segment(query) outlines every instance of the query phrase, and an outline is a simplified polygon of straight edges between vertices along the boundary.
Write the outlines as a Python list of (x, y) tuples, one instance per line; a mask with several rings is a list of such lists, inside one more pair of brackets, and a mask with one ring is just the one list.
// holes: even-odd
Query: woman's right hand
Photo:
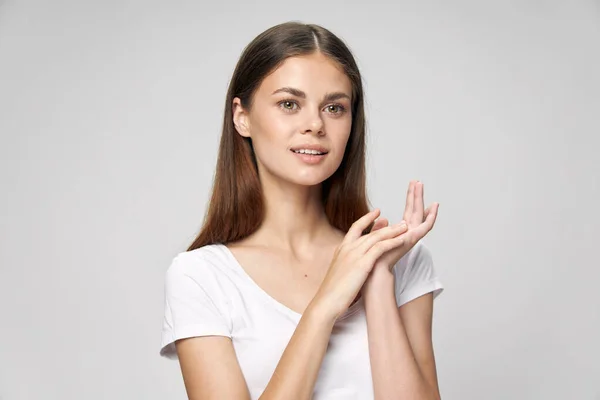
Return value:
[(381, 210), (375, 209), (355, 221), (346, 234), (342, 242), (335, 251), (327, 273), (313, 300), (314, 305), (325, 312), (329, 317), (336, 319), (345, 312), (356, 297), (372, 269), (377, 259), (387, 251), (402, 245), (404, 239), (401, 235), (407, 231), (407, 226), (403, 223), (382, 228), (364, 235), (361, 235), (379, 215)]

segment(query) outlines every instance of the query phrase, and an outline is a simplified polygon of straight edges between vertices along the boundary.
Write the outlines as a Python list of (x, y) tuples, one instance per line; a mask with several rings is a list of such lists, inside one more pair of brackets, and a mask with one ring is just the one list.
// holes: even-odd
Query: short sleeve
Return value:
[(408, 253), (404, 255), (394, 267), (395, 281), (395, 293), (398, 306), (405, 304), (416, 298), (428, 293), (433, 292), (433, 298), (438, 297), (444, 289), (433, 263), (431, 252), (421, 239)]
[(219, 292), (219, 285), (209, 263), (201, 257), (183, 253), (174, 258), (165, 275), (164, 296), (164, 315), (160, 355), (172, 359), (178, 359), (174, 342), (184, 338), (215, 335), (231, 337), (231, 326), (227, 311), (227, 304), (225, 296)]

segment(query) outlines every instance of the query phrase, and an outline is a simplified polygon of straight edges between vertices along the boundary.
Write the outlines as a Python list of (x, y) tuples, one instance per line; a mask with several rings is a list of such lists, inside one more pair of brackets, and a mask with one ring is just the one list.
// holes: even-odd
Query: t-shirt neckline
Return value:
[[(216, 244), (221, 247), (226, 255), (231, 261), (236, 270), (240, 272), (244, 278), (263, 298), (265, 300), (283, 313), (289, 316), (297, 322), (300, 320), (303, 315), (285, 305), (277, 300), (268, 293), (259, 285), (254, 280), (246, 271), (229, 248), (223, 243)], [(350, 306), (336, 321), (344, 319), (355, 313), (360, 307), (363, 301), (363, 296), (360, 296), (359, 300)]]

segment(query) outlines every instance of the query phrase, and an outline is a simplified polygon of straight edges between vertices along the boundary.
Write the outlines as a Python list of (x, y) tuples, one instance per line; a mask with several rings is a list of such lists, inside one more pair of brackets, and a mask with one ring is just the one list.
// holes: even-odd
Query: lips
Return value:
[(316, 144), (304, 143), (306, 144), (301, 144), (293, 147), (292, 146), (291, 151), (306, 150), (315, 150), (320, 152), (326, 154), (328, 153), (328, 149), (323, 146)]
[(319, 155), (315, 154), (297, 153), (291, 150), (291, 151), (299, 160), (305, 164), (314, 165), (321, 163), (325, 158), (326, 158), (327, 154), (321, 154)]
[(326, 152), (322, 152), (314, 154), (315, 153), (309, 152), (300, 152), (301, 148), (299, 151), (289, 150), (292, 152), (296, 154), (305, 155), (312, 155), (316, 156), (329, 154)]

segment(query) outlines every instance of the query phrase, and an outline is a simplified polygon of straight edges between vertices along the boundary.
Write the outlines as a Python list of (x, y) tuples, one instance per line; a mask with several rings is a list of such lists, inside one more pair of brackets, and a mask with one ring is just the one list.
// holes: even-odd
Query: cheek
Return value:
[(253, 147), (258, 157), (264, 162), (268, 163), (278, 158), (282, 151), (286, 149), (290, 142), (290, 132), (292, 132), (290, 123), (275, 115), (263, 115), (260, 119), (256, 118), (251, 127), (251, 132)]
[(347, 142), (350, 135), (352, 124), (351, 118), (343, 118), (345, 119), (334, 120), (329, 122), (326, 126), (326, 131), (331, 140), (336, 143), (337, 147), (342, 146)]
[(274, 141), (285, 139), (294, 128), (293, 119), (276, 113), (265, 113), (258, 118), (253, 125), (252, 134), (259, 137), (259, 139)]

